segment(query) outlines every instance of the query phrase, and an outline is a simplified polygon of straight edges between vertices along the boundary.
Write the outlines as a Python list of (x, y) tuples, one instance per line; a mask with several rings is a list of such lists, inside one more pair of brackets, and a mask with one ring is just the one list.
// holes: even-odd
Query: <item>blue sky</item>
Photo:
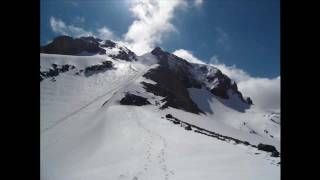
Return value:
[(252, 76), (257, 77), (275, 78), (280, 76), (280, 0), (162, 0), (163, 4), (157, 4), (151, 0), (143, 2), (136, 0), (93, 0), (89, 1), (81, 0), (77, 1), (53, 0), (41, 0), (40, 18), (41, 24), (40, 44), (44, 45), (58, 35), (67, 34), (72, 36), (89, 35), (113, 39), (127, 43), (129, 47), (140, 54), (153, 48), (159, 46), (170, 52), (174, 52), (178, 50), (184, 50), (192, 56), (207, 62), (215, 60), (227, 66), (235, 65), (239, 69), (243, 70)]

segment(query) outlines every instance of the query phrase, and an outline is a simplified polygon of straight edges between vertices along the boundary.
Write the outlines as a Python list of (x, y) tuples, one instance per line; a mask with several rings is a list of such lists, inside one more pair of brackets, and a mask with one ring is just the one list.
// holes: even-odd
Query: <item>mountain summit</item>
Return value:
[[(40, 47), (40, 53), (50, 54), (73, 55), (79, 55), (77, 56), (86, 55), (104, 55), (108, 54), (111, 57), (128, 61), (132, 61), (137, 60), (135, 54), (127, 48), (116, 43), (110, 40), (106, 40), (104, 41), (100, 39), (91, 36), (87, 37), (73, 38), (69, 36), (60, 36), (56, 37), (53, 41), (48, 44), (44, 46)], [(112, 53), (113, 50), (118, 50), (114, 53)]]

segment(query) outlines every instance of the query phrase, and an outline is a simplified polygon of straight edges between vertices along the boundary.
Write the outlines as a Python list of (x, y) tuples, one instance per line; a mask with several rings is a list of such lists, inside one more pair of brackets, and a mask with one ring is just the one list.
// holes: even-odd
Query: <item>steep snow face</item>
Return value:
[[(168, 97), (147, 90), (143, 84), (145, 83), (166, 89), (165, 81), (173, 82), (173, 78), (168, 78), (164, 81), (154, 80), (145, 76), (148, 72), (152, 72), (165, 64), (163, 57), (148, 53), (142, 56), (136, 56), (136, 60), (128, 61), (119, 58), (120, 47), (125, 53), (130, 54), (123, 46), (110, 41), (99, 41), (99, 46), (106, 50), (106, 54), (100, 54), (76, 56), (51, 54), (40, 54), (40, 72), (50, 72), (49, 76), (45, 73), (40, 83), (41, 139), (41, 179), (47, 180), (82, 179), (156, 180), (183, 179), (218, 179), (222, 180), (233, 179), (280, 179), (280, 157), (271, 157), (270, 153), (259, 150), (255, 147), (260, 143), (273, 145), (280, 152), (280, 113), (274, 112), (260, 112), (252, 104), (250, 108), (242, 107), (247, 104), (237, 98), (233, 91), (228, 91), (229, 98), (225, 99), (213, 94), (208, 87), (216, 87), (215, 81), (209, 82), (207, 78), (217, 73), (218, 69), (207, 65), (207, 72), (202, 70), (200, 65), (176, 61), (177, 57), (171, 55), (168, 65), (169, 69), (179, 73), (175, 80), (180, 83), (182, 90), (203, 113), (196, 114), (170, 106), (163, 109)], [(168, 113), (185, 122), (216, 133), (244, 141), (251, 145), (237, 144), (201, 134), (192, 129), (186, 130), (183, 124), (175, 124), (165, 118)], [(120, 103), (128, 93), (149, 101), (141, 106), (135, 106), (133, 101), (125, 105)], [(197, 75), (194, 80), (202, 83), (200, 87), (194, 82), (184, 82)], [(92, 70), (89, 76), (85, 74), (86, 69)], [(173, 83), (169, 91), (176, 90)]]

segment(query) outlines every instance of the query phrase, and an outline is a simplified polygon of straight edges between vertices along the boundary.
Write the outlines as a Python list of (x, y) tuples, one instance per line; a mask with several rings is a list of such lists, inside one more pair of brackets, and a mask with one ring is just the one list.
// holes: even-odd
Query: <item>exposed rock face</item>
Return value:
[(92, 75), (95, 74), (103, 72), (105, 72), (105, 71), (110, 69), (113, 68), (113, 64), (112, 61), (106, 61), (102, 62), (102, 64), (99, 64), (86, 67), (84, 71), (85, 76), (87, 76), (87, 77)]
[(177, 109), (181, 109), (190, 112), (198, 114), (202, 112), (198, 107), (191, 99), (189, 95), (188, 91), (186, 87), (177, 77), (173, 72), (165, 68), (161, 67), (158, 67), (160, 68), (152, 69), (143, 76), (154, 81), (158, 83), (156, 84), (152, 84), (144, 82), (142, 82), (143, 85), (147, 92), (149, 92), (155, 94), (155, 95), (164, 97), (165, 98), (160, 101), (165, 102), (161, 107), (161, 109), (168, 108), (169, 106)]
[(224, 74), (218, 69), (212, 66), (206, 65), (198, 65), (197, 64), (195, 77), (197, 77), (197, 73), (198, 75), (198, 80), (203, 83), (206, 88), (213, 94), (223, 99), (229, 99), (230, 97), (230, 93), (233, 95), (237, 96), (242, 102), (246, 104), (251, 105), (253, 104), (251, 99), (249, 98), (244, 99), (243, 95), (242, 94), (238, 89), (237, 84)]
[(52, 64), (52, 68), (49, 69), (49, 71), (43, 71), (41, 72), (40, 70), (40, 83), (43, 79), (48, 78), (53, 78), (57, 76), (61, 73), (63, 73), (75, 68), (75, 66), (66, 64), (61, 66), (60, 68), (58, 65), (54, 64)]
[(214, 77), (207, 77), (208, 82), (212, 82), (216, 80), (217, 82), (217, 84), (214, 88), (210, 89), (210, 92), (217, 96), (218, 96), (224, 99), (228, 99), (229, 97), (227, 91), (228, 93), (228, 89), (230, 89), (232, 87), (233, 89), (237, 87), (236, 85), (234, 86), (231, 86), (231, 80), (219, 70), (218, 70)]
[(97, 44), (102, 41), (101, 39), (92, 37), (93, 36), (90, 36), (86, 37), (81, 37), (79, 38), (88, 42), (95, 43)]
[(139, 96), (133, 94), (127, 93), (124, 98), (123, 97), (120, 101), (120, 104), (125, 105), (130, 105), (141, 106), (151, 104), (147, 99), (148, 98), (146, 98)]
[(41, 53), (54, 54), (72, 55), (76, 55), (86, 51), (86, 52), (90, 53), (105, 54), (106, 52), (103, 48), (99, 47), (99, 42), (101, 41), (100, 39), (96, 39), (92, 37), (88, 37), (74, 38), (67, 36), (58, 36), (52, 42), (45, 46), (39, 48)]
[(205, 87), (213, 94), (224, 99), (229, 99), (229, 92), (241, 99), (242, 103), (249, 104), (251, 99), (247, 102), (239, 91), (235, 82), (232, 82), (230, 78), (225, 75), (219, 70), (213, 67), (208, 67), (205, 65), (192, 64), (183, 59), (162, 50), (161, 48), (157, 47), (151, 53), (157, 57), (159, 66), (158, 67), (147, 72), (144, 76), (146, 78), (154, 81), (158, 84), (151, 84), (143, 82), (142, 83), (147, 91), (159, 96), (165, 97), (161, 102), (165, 102), (161, 108), (171, 107), (198, 114), (203, 112), (192, 100), (189, 95), (188, 88), (198, 88)]
[(184, 82), (187, 87), (193, 87), (200, 88), (202, 84), (205, 87), (213, 94), (224, 99), (229, 99), (229, 95), (228, 92), (231, 91), (231, 93), (236, 94), (244, 103), (249, 104), (253, 104), (251, 98), (244, 99), (241, 93), (238, 89), (237, 84), (219, 70), (211, 66), (205, 65), (194, 65), (181, 58), (167, 52), (164, 52), (161, 48), (157, 47), (151, 53), (156, 56), (159, 60), (159, 64), (163, 66), (167, 66), (178, 74), (179, 79)]
[(247, 96), (246, 101), (248, 104), (253, 105), (253, 102), (249, 96), (248, 98)]
[(103, 47), (110, 48), (114, 48), (116, 45), (116, 43), (110, 40), (105, 40), (105, 42), (100, 46)]
[(120, 47), (120, 50), (118, 54), (116, 55), (110, 55), (110, 57), (111, 57), (127, 61), (137, 61), (137, 57), (136, 56), (133, 52), (128, 49), (125, 49)]
[[(177, 109), (181, 109), (186, 111), (198, 114), (203, 113), (198, 107), (191, 99), (188, 92), (187, 87), (195, 87), (200, 88), (201, 86), (200, 84), (190, 78), (191, 74), (189, 72), (187, 68), (192, 66), (191, 64), (184, 60), (176, 56), (169, 53), (163, 51), (159, 48), (155, 48), (151, 53), (157, 57), (159, 61), (160, 66), (154, 69), (149, 70), (146, 74), (143, 75), (145, 78), (150, 79), (156, 82), (158, 84), (153, 84), (142, 82), (146, 91), (155, 94), (155, 95), (165, 97), (161, 101), (165, 103), (161, 107), (161, 109), (172, 107)], [(183, 66), (176, 68), (170, 68), (170, 61), (183, 64)]]
[(115, 48), (119, 48), (119, 50), (118, 54), (114, 55), (109, 55), (110, 57), (127, 61), (136, 61), (138, 60), (136, 54), (127, 48), (116, 43), (110, 40), (106, 40), (104, 41), (100, 39), (92, 37), (86, 37), (74, 38), (67, 36), (63, 35), (65, 36), (59, 36), (55, 38), (52, 42), (45, 46), (41, 47), (40, 48), (40, 53), (52, 54), (73, 55), (78, 55), (84, 52), (86, 52), (94, 54), (106, 54), (106, 50), (104, 48), (112, 49)]

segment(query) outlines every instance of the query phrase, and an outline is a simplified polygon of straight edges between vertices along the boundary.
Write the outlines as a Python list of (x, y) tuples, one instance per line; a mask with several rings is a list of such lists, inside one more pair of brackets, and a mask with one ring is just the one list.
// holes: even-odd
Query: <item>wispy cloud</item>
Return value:
[[(232, 79), (237, 82), (238, 88), (242, 92), (244, 96), (248, 96), (251, 97), (256, 107), (262, 110), (267, 111), (280, 111), (280, 76), (273, 78), (268, 78), (254, 77), (252, 76), (244, 70), (235, 66), (237, 65), (228, 66), (223, 63), (219, 60), (217, 55), (210, 57), (209, 64), (214, 66), (221, 70), (225, 74)], [(191, 51), (189, 51), (182, 49), (174, 51), (174, 54), (190, 62), (197, 63), (206, 63), (193, 55)]]
[(280, 111), (280, 76), (273, 78), (254, 77), (252, 76), (244, 70), (237, 67), (236, 65), (228, 66), (218, 60), (218, 61), (211, 64), (221, 70), (225, 74), (237, 82), (239, 90), (246, 96), (248, 96), (252, 98), (256, 106), (261, 109), (268, 111)]
[(79, 3), (75, 1), (65, 1), (66, 4), (69, 4), (75, 7), (78, 7), (79, 5)]
[[(113, 32), (108, 28), (105, 26), (99, 28), (95, 31), (94, 32), (86, 30), (82, 28), (72, 24), (67, 24), (63, 21), (54, 17), (51, 17), (50, 20), (50, 24), (52, 31), (56, 33), (56, 34), (73, 36), (74, 37), (91, 36), (98, 37), (102, 39), (115, 39)], [(80, 18), (80, 17), (78, 18), (83, 19), (85, 18)]]
[(85, 22), (85, 18), (80, 16), (76, 16), (74, 19), (74, 22), (77, 23), (81, 24)]
[(213, 65), (218, 68), (227, 75), (238, 83), (239, 82), (247, 80), (251, 77), (247, 72), (237, 67), (235, 66), (237, 65), (228, 66), (223, 63), (219, 60), (219, 56), (217, 55), (213, 55), (210, 59), (208, 63), (209, 64)]
[(50, 20), (50, 25), (53, 31), (54, 32), (58, 34), (67, 35), (76, 36), (74, 37), (87, 36), (93, 36), (93, 33), (91, 31), (87, 31), (82, 28), (74, 26), (75, 25), (67, 25), (66, 23), (59, 19), (54, 18), (56, 17), (51, 17)]
[[(184, 0), (160, 0), (162, 1), (154, 0), (137, 0), (129, 2), (129, 7), (132, 14), (135, 19), (129, 27), (127, 32), (123, 34), (121, 38), (117, 37), (110, 29), (105, 26), (99, 28), (94, 31), (88, 31), (78, 26), (85, 21), (84, 17), (76, 17), (74, 23), (68, 25), (61, 20), (53, 17), (51, 17), (50, 22), (51, 27), (54, 32), (58, 34), (63, 34), (77, 37), (82, 36), (90, 36), (88, 35), (99, 37), (102, 39), (110, 39), (117, 40), (125, 45), (139, 55), (144, 53), (149, 52), (158, 45), (161, 44), (165, 37), (170, 33), (179, 31), (175, 27), (171, 22), (177, 9), (187, 9), (188, 1)], [(197, 6), (202, 4), (204, 2), (201, 0), (197, 0), (192, 3)], [(67, 2), (71, 3), (74, 1), (69, 1)]]
[(203, 0), (194, 0), (194, 4), (197, 8), (198, 7), (202, 6), (203, 2)]
[(98, 32), (98, 37), (104, 40), (109, 39), (114, 39), (114, 36), (112, 31), (110, 30), (105, 26), (102, 27), (97, 30)]
[(229, 36), (222, 28), (218, 27), (216, 29), (217, 34), (218, 32), (218, 37), (216, 42), (227, 50), (230, 50), (231, 48), (229, 42)]
[(204, 64), (204, 62), (194, 56), (192, 52), (184, 49), (180, 49), (173, 52), (174, 55), (175, 53), (175, 55), (184, 59), (192, 63)]
[(67, 27), (64, 22), (60, 20), (53, 17), (51, 17), (50, 20), (50, 25), (53, 31), (54, 32), (56, 33), (67, 34), (66, 29), (67, 31)]
[(175, 10), (181, 7), (186, 7), (186, 2), (182, 0), (159, 1), (155, 0), (140, 0), (130, 3), (130, 10), (135, 18), (134, 22), (130, 26), (127, 33), (124, 36), (124, 43), (131, 49), (138, 54), (142, 54), (151, 50), (157, 44), (161, 43), (164, 37), (168, 33), (177, 31), (171, 21), (173, 17)]

